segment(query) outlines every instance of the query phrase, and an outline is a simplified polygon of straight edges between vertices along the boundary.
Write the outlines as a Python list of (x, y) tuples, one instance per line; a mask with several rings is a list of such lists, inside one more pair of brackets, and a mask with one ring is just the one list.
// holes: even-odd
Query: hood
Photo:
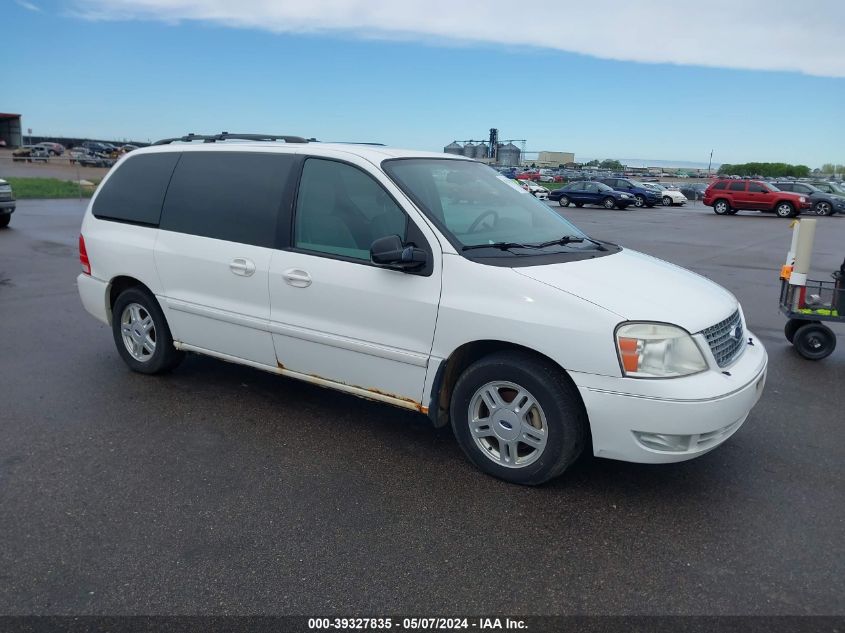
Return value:
[(693, 334), (728, 317), (738, 308), (737, 300), (730, 292), (704, 277), (675, 265), (632, 250), (624, 249), (618, 253), (592, 259), (554, 264), (514, 268), (515, 272), (583, 299), (615, 313), (625, 320), (665, 322), (681, 326)]

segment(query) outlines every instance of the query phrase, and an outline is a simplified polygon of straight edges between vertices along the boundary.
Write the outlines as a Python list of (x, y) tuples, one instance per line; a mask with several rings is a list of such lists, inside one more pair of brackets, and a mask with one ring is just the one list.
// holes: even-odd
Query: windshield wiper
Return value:
[(585, 236), (581, 237), (573, 236), (565, 236), (561, 238), (542, 243), (537, 246), (541, 248), (554, 245), (564, 245), (572, 243), (580, 243), (587, 241), (593, 244), (597, 247), (596, 250), (602, 251), (606, 251), (607, 249), (601, 242)]
[(492, 242), (494, 243), (479, 244), (463, 246), (462, 251), (486, 248), (495, 248), (501, 250), (509, 250), (515, 248), (537, 249), (541, 247), (540, 245), (532, 244), (527, 244), (512, 242)]

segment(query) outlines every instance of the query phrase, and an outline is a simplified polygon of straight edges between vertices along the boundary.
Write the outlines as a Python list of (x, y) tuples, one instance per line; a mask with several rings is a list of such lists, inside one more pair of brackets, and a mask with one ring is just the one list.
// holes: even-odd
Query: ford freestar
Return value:
[(294, 137), (219, 135), (167, 140), (124, 156), (104, 179), (85, 214), (78, 244), (83, 269), (77, 283), (84, 308), (111, 327), (118, 352), (132, 370), (150, 375), (175, 368), (185, 352), (197, 352), (421, 412), (439, 426), (450, 424), (468, 459), (485, 472), (515, 483), (537, 484), (561, 474), (589, 444), (597, 456), (637, 462), (676, 462), (702, 455), (725, 441), (740, 427), (761, 395), (768, 361), (763, 345), (746, 327), (741, 307), (730, 293), (706, 278), (646, 255), (587, 236), (548, 205), (483, 164), (456, 156), (363, 145), (325, 144)]

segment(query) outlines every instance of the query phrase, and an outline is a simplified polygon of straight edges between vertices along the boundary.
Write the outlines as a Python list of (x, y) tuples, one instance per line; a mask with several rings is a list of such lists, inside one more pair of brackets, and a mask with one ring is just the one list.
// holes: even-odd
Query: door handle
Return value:
[(310, 275), (307, 272), (300, 269), (288, 269), (283, 272), (282, 276), (286, 283), (292, 286), (302, 288), (310, 286), (312, 282)]
[(255, 264), (251, 260), (244, 258), (236, 258), (230, 262), (229, 267), (231, 271), (235, 274), (248, 277), (254, 274), (256, 268)]

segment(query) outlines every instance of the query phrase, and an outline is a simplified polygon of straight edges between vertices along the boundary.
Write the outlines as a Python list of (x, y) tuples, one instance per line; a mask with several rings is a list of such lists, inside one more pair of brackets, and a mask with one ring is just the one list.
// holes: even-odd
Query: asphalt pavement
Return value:
[[(845, 614), (843, 464), (845, 460), (845, 327), (837, 326), (840, 349), (816, 364), (800, 358), (783, 338), (777, 274), (790, 241), (789, 222), (753, 212), (720, 218), (704, 207), (642, 210), (567, 209), (564, 214), (592, 235), (661, 257), (706, 275), (733, 291), (743, 304), (749, 325), (767, 347), (771, 361), (766, 392), (744, 426), (722, 447), (699, 459), (675, 465), (636, 465), (585, 456), (561, 478), (539, 488), (514, 487), (481, 474), (465, 460), (448, 429), (434, 430), (422, 416), (210, 358), (191, 356), (169, 376), (149, 377), (131, 373), (118, 357), (108, 328), (86, 315), (76, 294), (77, 242), (84, 201), (21, 201), (9, 227), (0, 237), (0, 614), (486, 614)], [(825, 277), (843, 261), (845, 217), (820, 218), (813, 268)]]

